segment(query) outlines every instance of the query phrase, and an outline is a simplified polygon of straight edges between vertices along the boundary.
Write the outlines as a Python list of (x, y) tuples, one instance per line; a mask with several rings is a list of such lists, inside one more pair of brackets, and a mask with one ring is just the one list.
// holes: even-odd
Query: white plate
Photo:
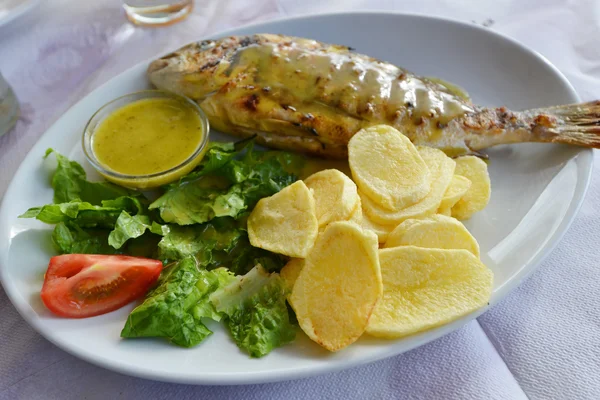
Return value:
[[(54, 165), (41, 159), (48, 146), (81, 160), (80, 136), (87, 119), (102, 105), (118, 96), (147, 87), (145, 76), (147, 63), (142, 63), (111, 80), (74, 106), (49, 129), (26, 157), (6, 193), (0, 213), (0, 258), (2, 283), (11, 301), (27, 321), (46, 338), (72, 354), (99, 365), (128, 374), (159, 380), (203, 384), (242, 384), (293, 379), (340, 370), (399, 354), (447, 334), (480, 314), (483, 310), (440, 328), (397, 341), (383, 341), (365, 337), (345, 350), (330, 355), (300, 334), (295, 344), (278, 349), (262, 359), (251, 359), (239, 350), (218, 324), (212, 324), (215, 334), (195, 349), (181, 349), (157, 339), (121, 340), (119, 334), (131, 306), (106, 315), (84, 320), (55, 319), (42, 305), (39, 294), (47, 262), (52, 253), (48, 227), (34, 221), (16, 219), (28, 207), (49, 203), (53, 197), (48, 180)], [(422, 16), (381, 13), (357, 13), (303, 17), (250, 26), (215, 35), (270, 32), (309, 37), (328, 42), (350, 45), (359, 51), (400, 65), (420, 74), (440, 77), (466, 87), (478, 104), (505, 105), (515, 110), (578, 101), (574, 90), (560, 72), (539, 55), (514, 41), (478, 26)], [(490, 150), (493, 193), (489, 206), (466, 224), (480, 242), (483, 259), (496, 275), (491, 303), (496, 302), (517, 286), (533, 270), (558, 242), (577, 212), (589, 182), (592, 165), (592, 151), (556, 145), (524, 144)]]
[(4, 25), (20, 16), (28, 11), (38, 4), (40, 0), (0, 0), (0, 26)]

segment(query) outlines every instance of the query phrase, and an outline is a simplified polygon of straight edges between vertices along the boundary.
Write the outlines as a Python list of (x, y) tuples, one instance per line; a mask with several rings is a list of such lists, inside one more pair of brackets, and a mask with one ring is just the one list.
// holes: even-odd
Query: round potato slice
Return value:
[(452, 249), (464, 249), (479, 257), (479, 245), (475, 239), (461, 222), (451, 217), (444, 216), (439, 214), (421, 219), (409, 219), (403, 222), (394, 229), (389, 235), (384, 247), (386, 248), (411, 245), (427, 248)]
[(314, 243), (318, 234), (318, 223), (315, 208), (315, 201), (309, 188), (301, 181), (297, 181), (274, 195), (260, 200), (248, 218), (248, 234), (250, 242), (253, 246), (292, 257), (304, 258), (308, 254)]
[(411, 218), (418, 218), (434, 214), (438, 209), (448, 186), (450, 183), (454, 174), (455, 162), (441, 151), (437, 149), (426, 147), (419, 147), (418, 150), (431, 172), (432, 182), (430, 191), (427, 196), (417, 203), (401, 210), (397, 211), (390, 211), (380, 206), (367, 196), (363, 195), (361, 189), (359, 192), (363, 206), (363, 210), (368, 217), (373, 221), (379, 224), (396, 226), (405, 220)]
[(348, 221), (353, 222), (359, 225), (359, 226), (362, 225), (363, 217), (362, 204), (359, 197), (355, 208), (352, 212), (348, 219)]
[(440, 205), (439, 209), (442, 210), (451, 209), (467, 192), (471, 186), (471, 181), (467, 178), (463, 176), (455, 174), (452, 178), (450, 184), (445, 193)]
[(379, 125), (360, 130), (350, 140), (348, 146), (349, 163), (353, 179), (361, 190), (378, 206), (393, 211), (398, 210), (416, 203), (422, 199), (429, 193), (431, 184), (430, 174), (426, 164), (410, 140), (391, 126)]
[(465, 156), (456, 159), (456, 174), (468, 178), (472, 183), (469, 189), (465, 194), (452, 208), (452, 216), (460, 220), (465, 220), (470, 218), (473, 214), (482, 210), (487, 206), (491, 195), (491, 185), (486, 163), (478, 157), (472, 156)]
[(390, 232), (394, 229), (395, 225), (383, 225), (376, 223), (369, 218), (363, 211), (361, 202), (359, 196), (359, 200), (357, 206), (351, 215), (348, 221), (354, 222), (366, 230), (370, 230), (376, 234), (378, 238), (378, 242), (381, 244), (385, 243)]
[(304, 180), (307, 187), (313, 191), (313, 195), (315, 199), (316, 213), (320, 229), (331, 222), (347, 220), (355, 208), (359, 200), (356, 184), (350, 178), (340, 171), (335, 169), (329, 169), (313, 174)]
[(374, 221), (363, 211), (361, 205), (361, 217), (359, 225), (364, 229), (369, 230), (375, 233), (378, 238), (378, 242), (382, 244), (385, 243), (388, 238), (388, 235), (393, 231), (396, 226), (395, 224), (389, 225), (384, 224), (380, 224)]
[(304, 259), (298, 258), (291, 258), (281, 270), (280, 273), (281, 278), (283, 278), (286, 283), (287, 287), (291, 290), (293, 288), (298, 276), (304, 265)]
[(380, 250), (379, 254), (384, 290), (382, 299), (378, 302), (368, 324), (367, 331), (370, 335), (387, 338), (399, 338), (436, 327), (453, 321), (482, 307), (489, 301), (492, 289), (493, 273), (478, 258), (468, 251), (461, 249), (430, 249), (411, 246), (404, 246)]
[(332, 222), (319, 237), (306, 260), (297, 279), (290, 297), (290, 303), (294, 309), (301, 328), (311, 339), (330, 351), (337, 351), (356, 341), (363, 333), (373, 310), (382, 293), (382, 288), (378, 257), (378, 243), (374, 233), (363, 230), (353, 222)]

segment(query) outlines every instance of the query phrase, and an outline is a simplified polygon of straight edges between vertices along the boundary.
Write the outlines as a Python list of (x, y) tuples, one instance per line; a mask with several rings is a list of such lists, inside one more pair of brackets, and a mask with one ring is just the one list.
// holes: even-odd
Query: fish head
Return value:
[(222, 44), (227, 41), (232, 44), (236, 41), (235, 36), (218, 41), (212, 40), (205, 40), (189, 44), (150, 63), (147, 71), (147, 75), (152, 84), (160, 89), (167, 90), (198, 100), (202, 99), (219, 88), (219, 83), (212, 79), (217, 68), (227, 60), (227, 50)]
[(189, 44), (150, 63), (147, 73), (150, 80), (157, 88), (172, 91), (189, 97), (195, 100), (201, 100), (219, 89), (230, 79), (231, 66), (236, 63), (236, 54), (250, 47), (273, 44), (282, 44), (291, 41), (291, 38), (282, 35), (268, 34), (254, 34), (256, 35), (230, 36), (215, 40), (208, 39)]
[[(151, 82), (160, 89), (172, 91), (189, 97), (197, 101), (201, 101), (224, 86), (253, 85), (251, 73), (261, 68), (261, 63), (268, 62), (272, 53), (275, 49), (289, 51), (296, 47), (307, 49), (320, 49), (324, 45), (314, 40), (275, 34), (253, 34), (255, 35), (231, 36), (215, 40), (203, 40), (189, 44), (152, 62), (149, 66), (147, 74)], [(328, 46), (337, 51), (349, 51), (347, 46)], [(268, 66), (262, 68), (268, 70)]]

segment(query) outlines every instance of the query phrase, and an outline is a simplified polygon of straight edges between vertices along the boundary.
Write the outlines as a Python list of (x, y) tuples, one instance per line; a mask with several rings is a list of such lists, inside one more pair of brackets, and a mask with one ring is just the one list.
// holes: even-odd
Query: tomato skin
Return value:
[(84, 318), (99, 315), (113, 311), (144, 295), (157, 280), (162, 270), (162, 261), (136, 257), (111, 255), (67, 254), (51, 258), (41, 292), (41, 298), (47, 308), (58, 316), (72, 318)]

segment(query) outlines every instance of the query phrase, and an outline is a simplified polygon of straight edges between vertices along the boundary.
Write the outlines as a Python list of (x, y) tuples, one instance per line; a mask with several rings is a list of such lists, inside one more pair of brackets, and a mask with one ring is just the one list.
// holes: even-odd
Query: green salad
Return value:
[(107, 182), (89, 182), (81, 165), (50, 149), (46, 153), (46, 157), (54, 153), (58, 164), (51, 183), (54, 190), (53, 203), (27, 210), (21, 217), (32, 218), (54, 225), (52, 240), (59, 254), (118, 254), (159, 259), (165, 266), (157, 283), (147, 294), (143, 302), (131, 312), (121, 333), (123, 338), (162, 337), (176, 345), (190, 347), (197, 345), (212, 333), (204, 323), (206, 318), (223, 322), (238, 346), (253, 357), (262, 357), (273, 349), (292, 341), (296, 335), (295, 316), (286, 302), (287, 288), (277, 272), (286, 264), (287, 257), (251, 246), (248, 238), (246, 222), (247, 216), (261, 198), (271, 196), (297, 180), (303, 164), (302, 157), (287, 152), (254, 150), (253, 139), (233, 143), (212, 143), (199, 166), (189, 174), (153, 193), (153, 201), (144, 194)]

